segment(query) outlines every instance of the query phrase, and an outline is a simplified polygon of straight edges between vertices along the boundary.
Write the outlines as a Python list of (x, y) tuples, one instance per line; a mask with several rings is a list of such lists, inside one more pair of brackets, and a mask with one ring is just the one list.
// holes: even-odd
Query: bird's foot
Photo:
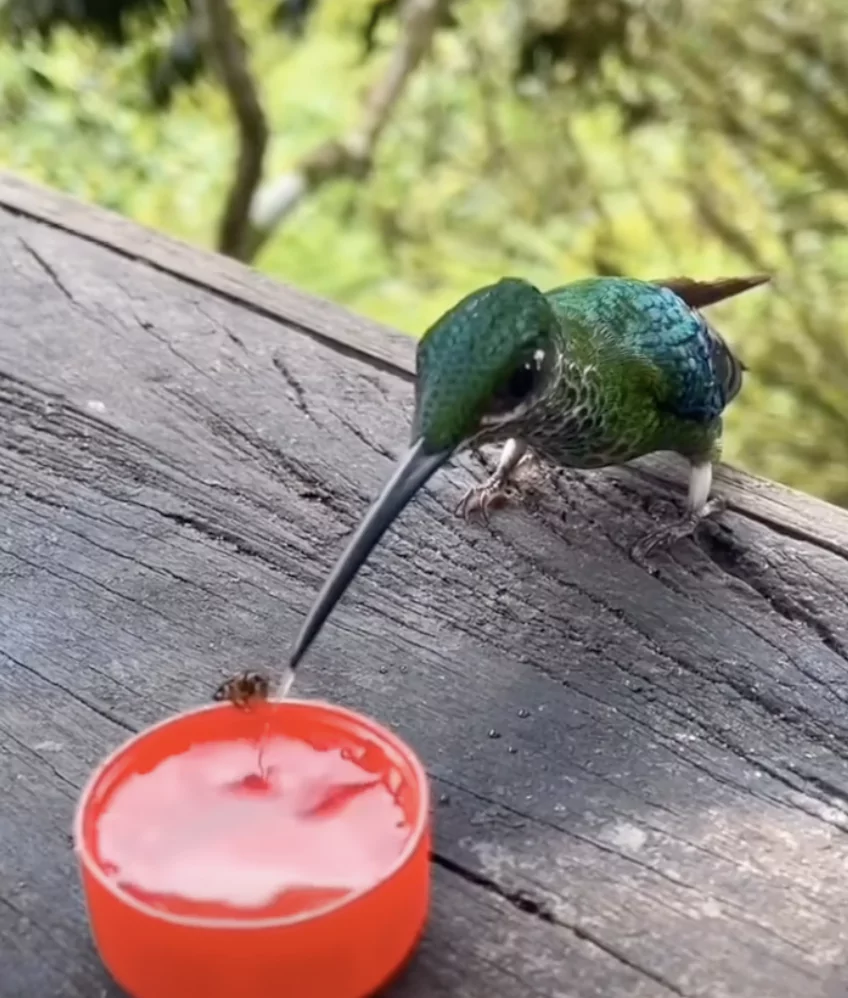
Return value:
[(707, 502), (698, 512), (688, 511), (677, 520), (663, 524), (646, 533), (631, 547), (630, 554), (633, 560), (652, 574), (656, 572), (650, 556), (661, 550), (669, 548), (680, 540), (693, 534), (697, 528), (705, 519), (719, 516), (726, 508), (726, 502), (718, 497)]
[[(474, 513), (479, 511), (484, 520), (488, 523), (490, 509), (504, 505), (511, 499), (520, 501), (524, 496), (527, 485), (532, 485), (540, 472), (536, 471), (538, 462), (533, 455), (527, 454), (517, 463), (516, 469), (506, 472), (499, 467), (484, 483), (470, 486), (458, 504), (455, 513), (468, 521)], [(529, 468), (533, 468), (532, 477), (526, 484), (517, 483), (518, 471), (523, 472)]]
[(460, 500), (455, 510), (455, 514), (468, 521), (474, 513), (479, 511), (484, 520), (488, 522), (490, 508), (504, 503), (508, 497), (508, 492), (504, 476), (494, 473), (484, 483), (470, 486)]

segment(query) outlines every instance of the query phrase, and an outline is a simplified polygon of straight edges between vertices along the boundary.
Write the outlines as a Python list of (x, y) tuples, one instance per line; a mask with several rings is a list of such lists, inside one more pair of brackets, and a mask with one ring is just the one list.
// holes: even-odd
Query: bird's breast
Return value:
[(601, 406), (592, 406), (584, 400), (568, 408), (549, 411), (526, 427), (521, 435), (534, 450), (551, 463), (567, 467), (590, 469), (623, 463), (651, 452), (655, 447), (653, 436), (637, 421), (632, 423), (618, 414), (607, 411)]

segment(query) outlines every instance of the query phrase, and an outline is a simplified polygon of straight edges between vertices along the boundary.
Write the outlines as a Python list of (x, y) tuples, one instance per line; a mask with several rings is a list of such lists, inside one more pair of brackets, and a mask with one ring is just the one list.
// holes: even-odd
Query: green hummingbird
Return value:
[(472, 446), (505, 442), (497, 468), (487, 481), (468, 490), (458, 509), (465, 517), (475, 508), (485, 509), (507, 486), (520, 460), (529, 452), (553, 465), (586, 469), (617, 465), (656, 451), (674, 451), (688, 459), (691, 468), (685, 511), (678, 520), (660, 525), (632, 546), (632, 556), (644, 565), (648, 553), (690, 534), (699, 522), (718, 508), (710, 499), (713, 466), (720, 456), (723, 411), (739, 392), (745, 368), (721, 336), (702, 316), (700, 309), (768, 282), (766, 275), (702, 282), (686, 278), (652, 281), (615, 277), (583, 279), (544, 293), (526, 280), (509, 277), (469, 294), (433, 324), (419, 341), (410, 447), (327, 579), (294, 645), (289, 663), (290, 675), (374, 546), (415, 493), (453, 455)]

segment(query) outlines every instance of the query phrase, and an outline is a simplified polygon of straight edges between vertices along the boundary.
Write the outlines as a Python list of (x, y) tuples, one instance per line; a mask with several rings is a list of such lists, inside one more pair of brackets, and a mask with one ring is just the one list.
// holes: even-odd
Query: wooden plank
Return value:
[[(436, 781), (438, 894), (431, 947), (403, 986), (413, 994), (451, 994), (630, 995), (730, 998), (812, 998), (845, 994), (848, 795), (845, 778), (848, 676), (846, 514), (827, 508), (834, 544), (814, 543), (818, 524), (803, 518), (791, 537), (739, 512), (676, 551), (655, 579), (628, 560), (625, 547), (646, 527), (655, 489), (637, 475), (567, 473), (535, 509), (499, 513), (491, 532), (459, 523), (451, 513), (473, 466), (469, 458), (446, 470), (391, 532), (311, 652), (298, 689), (351, 705), (396, 726), (420, 751)], [(77, 786), (104, 748), (168, 710), (206, 698), (217, 681), (236, 667), (276, 665), (331, 562), (407, 440), (410, 386), (283, 325), (94, 244), (19, 217), (5, 216), (0, 233), (5, 322), (0, 337), (0, 403), (5, 431), (0, 443), (0, 652), (0, 745), (46, 757), (58, 786)], [(66, 941), (83, 968), (89, 958), (68, 853), (40, 872), (40, 854), (20, 846), (13, 855), (17, 878), (36, 885), (24, 916)], [(62, 795), (44, 805), (22, 798), (4, 813), (3, 841), (23, 841), (43, 824), (45, 837), (66, 831), (72, 800)], [(460, 980), (437, 961), (450, 941), (456, 966), (473, 968)], [(3, 867), (0, 895), (21, 907)], [(34, 945), (26, 950), (28, 974), (39, 974)]]
[[(239, 262), (199, 248), (195, 248), (101, 208), (84, 204), (58, 191), (34, 184), (0, 169), (0, 204), (15, 214), (43, 222), (135, 260), (143, 260), (155, 268), (269, 318), (275, 319), (339, 351), (407, 379), (413, 378), (415, 341), (387, 327), (373, 323), (335, 304), (306, 295), (294, 287), (274, 281)], [(829, 504), (766, 480), (723, 465), (716, 476), (717, 489), (729, 494), (731, 507), (774, 528), (844, 551), (845, 523)], [(635, 462), (621, 473), (627, 482), (633, 469), (642, 480), (680, 489), (682, 480), (678, 464), (666, 458), (652, 457)]]
[(380, 326), (330, 302), (307, 295), (290, 285), (281, 285), (244, 264), (213, 252), (193, 247), (129, 220), (119, 214), (85, 204), (58, 191), (26, 181), (11, 172), (0, 170), (0, 204), (16, 214), (46, 222), (57, 228), (110, 248), (131, 259), (142, 260), (162, 271), (238, 303), (260, 314), (283, 321), (300, 332), (313, 337), (407, 377), (411, 377), (415, 369), (413, 340), (386, 326)]

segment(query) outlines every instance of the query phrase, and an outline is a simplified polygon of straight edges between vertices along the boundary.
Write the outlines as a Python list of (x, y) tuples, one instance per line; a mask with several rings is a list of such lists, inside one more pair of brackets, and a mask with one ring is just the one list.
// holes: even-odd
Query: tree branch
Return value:
[(344, 138), (323, 143), (306, 155), (295, 170), (280, 177), (258, 191), (250, 210), (250, 233), (246, 245), (246, 259), (252, 259), (279, 225), (286, 219), (305, 197), (329, 181), (346, 177), (364, 178), (371, 169), (377, 145), (410, 78), (430, 48), (443, 7), (450, 0), (404, 0), (400, 13), (400, 33), (385, 74), (373, 87), (366, 98), (360, 127)]
[(198, 9), (203, 37), (212, 63), (226, 92), (239, 133), (239, 149), (235, 172), (219, 226), (218, 247), (220, 252), (242, 260), (250, 258), (250, 208), (257, 188), (261, 182), (264, 156), (268, 141), (268, 127), (248, 63), (246, 50), (236, 17), (227, 0), (199, 0)]

